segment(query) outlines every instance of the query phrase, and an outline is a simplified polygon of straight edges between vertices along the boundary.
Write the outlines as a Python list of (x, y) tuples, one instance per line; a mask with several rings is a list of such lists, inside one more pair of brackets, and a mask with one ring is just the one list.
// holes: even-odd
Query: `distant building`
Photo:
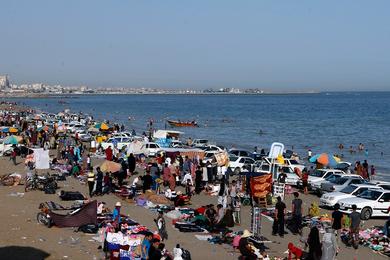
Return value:
[(10, 83), (8, 77), (8, 75), (4, 75), (6, 76), (0, 76), (0, 89), (10, 88), (8, 87), (10, 87)]

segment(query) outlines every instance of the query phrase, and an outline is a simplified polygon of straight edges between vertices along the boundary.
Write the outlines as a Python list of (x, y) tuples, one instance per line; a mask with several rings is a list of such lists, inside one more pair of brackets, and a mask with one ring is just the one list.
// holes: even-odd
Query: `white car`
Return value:
[[(334, 173), (336, 174), (332, 174), (325, 179), (323, 180), (311, 183), (311, 190), (320, 194), (324, 193), (325, 192), (330, 192), (339, 191), (350, 184), (362, 184), (366, 181), (360, 176), (355, 174), (346, 174)], [(351, 183), (349, 182), (351, 181), (346, 181), (345, 179), (341, 180), (338, 180), (343, 177), (348, 178), (348, 177), (360, 179)], [(331, 189), (334, 188), (333, 190)]]
[(248, 166), (252, 167), (255, 163), (254, 159), (253, 159), (249, 157), (245, 157), (229, 156), (229, 167), (235, 174), (239, 174), (244, 168), (244, 166)]
[(285, 159), (284, 161), (284, 165), (292, 167), (292, 169), (298, 168), (301, 172), (302, 172), (305, 167), (306, 166), (300, 163), (296, 160), (292, 159)]
[(197, 148), (201, 148), (207, 146), (208, 146), (209, 142), (207, 139), (194, 139), (192, 143), (192, 146)]
[(89, 133), (85, 131), (87, 130), (83, 130), (79, 129), (81, 130), (76, 130), (73, 135), (71, 136), (75, 138), (76, 134), (77, 134), (79, 139), (84, 142), (88, 142), (91, 141), (92, 137), (93, 136)]
[(170, 147), (175, 148), (180, 148), (184, 146), (184, 143), (183, 145), (182, 141), (176, 139), (172, 139), (170, 143)]
[(72, 123), (65, 124), (66, 128), (67, 131), (73, 133), (77, 130), (79, 130), (85, 128), (85, 125), (82, 124), (77, 122), (70, 122)]
[(279, 166), (279, 171), (278, 176), (274, 176), (274, 180), (277, 180), (277, 178), (281, 172), (282, 172), (286, 173), (287, 177), (286, 178), (285, 183), (293, 186), (297, 186), (300, 180), (299, 176), (294, 172), (295, 168), (294, 168), (290, 166)]
[(156, 156), (156, 155), (161, 149), (161, 147), (156, 143), (150, 142), (146, 142), (148, 143), (143, 144), (140, 150), (144, 155), (148, 157), (152, 156)]
[(118, 133), (114, 133), (110, 136), (115, 137), (128, 137), (128, 138), (132, 137), (132, 134), (129, 132), (116, 132)]
[(202, 148), (205, 152), (210, 153), (215, 153), (213, 154), (223, 152), (226, 150), (224, 148), (214, 145), (207, 145), (209, 146), (204, 146), (206, 147)]
[(369, 189), (374, 189), (383, 190), (383, 188), (379, 187), (374, 186), (376, 185), (370, 184), (352, 184), (339, 191), (335, 192), (328, 193), (321, 196), (319, 204), (320, 207), (328, 207), (333, 208), (336, 203), (343, 199), (351, 198), (355, 197), (365, 191)]
[[(313, 172), (314, 173), (309, 174), (308, 181), (308, 185), (311, 190), (311, 187), (316, 185), (317, 182), (325, 181), (324, 180), (334, 174), (346, 174), (343, 171), (335, 169), (318, 169)], [(301, 182), (300, 183), (301, 185)]]
[(361, 220), (367, 220), (373, 217), (389, 217), (390, 213), (389, 214), (390, 200), (390, 191), (388, 190), (368, 189), (360, 194), (356, 197), (351, 198), (343, 199), (339, 201), (340, 207), (340, 211), (348, 214), (352, 212), (352, 205), (356, 205), (358, 211), (361, 215)]
[(105, 150), (109, 147), (111, 147), (111, 149), (114, 149), (114, 147), (118, 148), (120, 151), (124, 146), (129, 147), (129, 146), (131, 143), (131, 138), (125, 137), (110, 137), (106, 142), (102, 142), (101, 145), (104, 150)]
[(344, 188), (351, 184), (360, 184), (369, 183), (359, 175), (354, 174), (352, 175), (346, 174), (346, 176), (343, 176), (332, 181), (326, 182), (321, 184), (321, 188), (322, 192), (330, 192), (339, 191)]

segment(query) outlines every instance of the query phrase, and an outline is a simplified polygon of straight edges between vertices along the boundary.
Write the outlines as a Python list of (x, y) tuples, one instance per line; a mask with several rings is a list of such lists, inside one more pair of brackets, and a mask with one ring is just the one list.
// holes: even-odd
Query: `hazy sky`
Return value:
[(235, 87), (249, 88), (254, 87), (278, 90), (318, 89), (323, 90), (390, 90), (390, 0), (365, 1), (355, 0), (315, 1), (311, 0), (303, 1), (247, 0), (243, 1), (215, 0), (174, 1), (166, 0), (149, 1), (145, 0), (72, 0), (54, 1), (29, 0), (23, 1), (9, 0), (0, 2), (0, 74), (9, 74), (13, 83), (34, 82), (59, 83), (65, 85), (151, 87), (182, 88)]

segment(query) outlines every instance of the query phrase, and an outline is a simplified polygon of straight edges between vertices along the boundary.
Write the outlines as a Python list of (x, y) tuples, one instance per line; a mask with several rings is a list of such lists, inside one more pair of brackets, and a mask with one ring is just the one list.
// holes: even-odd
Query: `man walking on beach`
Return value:
[[(299, 193), (298, 192), (294, 192), (294, 198), (292, 202), (292, 219), (294, 224), (297, 229), (298, 233), (301, 234), (302, 218), (302, 212), (303, 210), (302, 205), (302, 201), (299, 197)], [(292, 232), (295, 234), (296, 234), (296, 232)]]
[(358, 245), (359, 234), (360, 224), (361, 219), (360, 218), (360, 213), (356, 212), (357, 206), (355, 205), (356, 204), (352, 205), (352, 213), (350, 213), (350, 216), (349, 216), (351, 220), (350, 225), (350, 231), (352, 240), (352, 244), (355, 249), (357, 249)]
[(284, 237), (284, 225), (286, 206), (284, 202), (283, 203), (280, 196), (277, 197), (277, 202), (275, 206), (275, 212), (273, 228), (272, 235), (276, 235), (278, 232), (280, 237)]

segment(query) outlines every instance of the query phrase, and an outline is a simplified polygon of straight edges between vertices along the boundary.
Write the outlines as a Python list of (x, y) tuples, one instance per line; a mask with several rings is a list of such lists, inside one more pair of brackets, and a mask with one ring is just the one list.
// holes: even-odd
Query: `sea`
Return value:
[[(231, 148), (245, 149), (253, 152), (255, 145), (258, 150), (263, 149), (268, 150), (273, 142), (282, 142), (287, 149), (291, 149), (297, 152), (301, 158), (306, 158), (308, 149), (312, 150), (313, 154), (322, 153), (336, 154), (342, 156), (344, 161), (352, 162), (366, 160), (377, 168), (377, 179), (390, 181), (390, 151), (388, 146), (390, 142), (390, 92), (330, 92), (311, 94), (243, 95), (83, 95), (55, 98), (17, 98), (13, 100), (43, 111), (52, 112), (59, 112), (69, 108), (71, 112), (93, 115), (96, 120), (107, 120), (125, 125), (127, 130), (135, 129), (138, 135), (147, 130), (148, 121), (153, 120), (154, 129), (160, 129), (171, 128), (166, 122), (167, 119), (186, 121), (196, 120), (200, 126), (195, 128), (180, 128), (176, 129), (184, 132), (184, 139), (189, 137), (207, 139), (216, 144)], [(356, 151), (360, 142), (364, 145), (364, 151)], [(356, 152), (351, 154), (348, 148), (352, 147)], [(344, 149), (339, 149), (339, 144), (343, 144)], [(59, 100), (67, 102), (62, 105)]]

